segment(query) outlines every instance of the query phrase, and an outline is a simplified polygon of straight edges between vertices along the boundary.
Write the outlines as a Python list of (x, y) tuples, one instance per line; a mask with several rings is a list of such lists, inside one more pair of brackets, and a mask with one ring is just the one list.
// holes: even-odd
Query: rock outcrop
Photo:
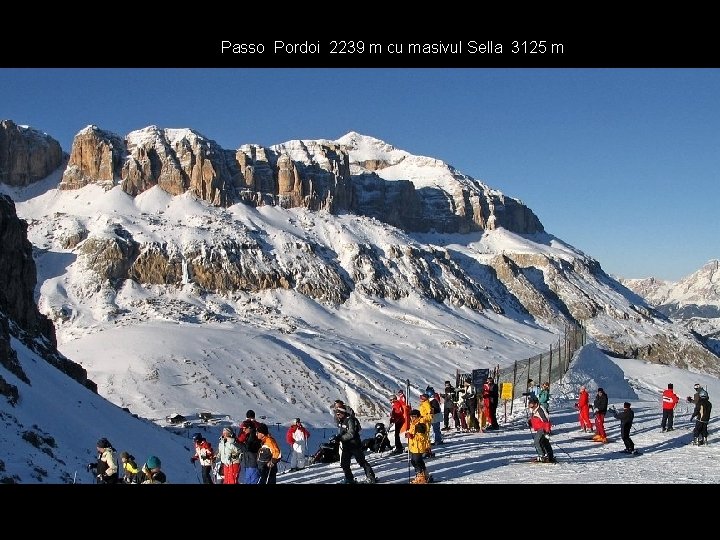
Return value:
[[(32, 246), (27, 238), (27, 223), (18, 218), (13, 201), (5, 195), (0, 195), (0, 360), (7, 369), (26, 383), (32, 384), (19, 364), (15, 351), (9, 344), (11, 336), (19, 340), (28, 348), (77, 381), (93, 389), (93, 383), (87, 379), (87, 372), (79, 365), (62, 356), (57, 350), (57, 346), (54, 325), (47, 317), (40, 313), (34, 300), (34, 290), (37, 278), (36, 268), (32, 253)], [(0, 378), (0, 387), (11, 402), (18, 400), (17, 388)]]
[(64, 156), (59, 142), (48, 135), (26, 126), (20, 126), (9, 120), (1, 120), (0, 125), (0, 182), (15, 187), (23, 187), (45, 178), (53, 171), (62, 165)]

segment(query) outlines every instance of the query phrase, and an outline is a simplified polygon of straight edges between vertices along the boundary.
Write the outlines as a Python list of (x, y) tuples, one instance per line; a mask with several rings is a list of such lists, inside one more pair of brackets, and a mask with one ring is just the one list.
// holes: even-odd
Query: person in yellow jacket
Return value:
[[(428, 396), (425, 394), (420, 394), (420, 403), (418, 407), (421, 416), (421, 420), (426, 424), (426, 433), (429, 434), (431, 429), (433, 413), (432, 412), (432, 407), (429, 400)], [(435, 457), (435, 456), (431, 449), (431, 445), (428, 441), (428, 447), (424, 457), (427, 458)]]
[(419, 410), (413, 409), (410, 414), (410, 426), (405, 433), (407, 440), (408, 450), (411, 462), (417, 475), (409, 482), (415, 484), (427, 484), (430, 480), (430, 476), (427, 471), (424, 456), (430, 450), (429, 429)]

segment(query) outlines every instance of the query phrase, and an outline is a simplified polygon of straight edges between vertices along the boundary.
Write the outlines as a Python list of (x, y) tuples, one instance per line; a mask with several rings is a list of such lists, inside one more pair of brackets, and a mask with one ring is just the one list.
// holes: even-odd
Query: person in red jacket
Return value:
[(401, 454), (404, 450), (400, 437), (405, 421), (405, 406), (403, 402), (394, 395), (391, 399), (391, 404), (392, 408), (390, 414), (390, 422), (394, 427), (394, 449), (390, 454)]
[(663, 432), (673, 430), (674, 414), (675, 407), (679, 401), (679, 397), (674, 392), (672, 383), (669, 383), (666, 390), (663, 391), (662, 396), (662, 416), (661, 427)]
[(212, 469), (212, 466), (215, 456), (212, 446), (200, 433), (195, 433), (193, 437), (195, 447), (194, 448), (194, 454), (190, 459), (193, 464), (197, 461), (199, 461), (201, 466), (202, 479), (204, 484), (214, 484), (211, 473)]
[(309, 432), (302, 424), (300, 418), (296, 418), (294, 422), (288, 429), (286, 435), (286, 442), (291, 446), (290, 457), (290, 471), (293, 472), (304, 468), (307, 451), (307, 443), (310, 436)]
[(589, 394), (587, 391), (585, 386), (581, 386), (580, 388), (578, 400), (575, 406), (579, 411), (579, 419), (580, 427), (583, 432), (593, 432), (593, 426), (590, 417), (590, 413)]
[(547, 412), (540, 406), (538, 398), (534, 396), (528, 396), (528, 406), (530, 418), (528, 420), (528, 424), (533, 434), (533, 440), (537, 455), (536, 461), (542, 463), (556, 463), (550, 442), (549, 435), (551, 431), (551, 423)]

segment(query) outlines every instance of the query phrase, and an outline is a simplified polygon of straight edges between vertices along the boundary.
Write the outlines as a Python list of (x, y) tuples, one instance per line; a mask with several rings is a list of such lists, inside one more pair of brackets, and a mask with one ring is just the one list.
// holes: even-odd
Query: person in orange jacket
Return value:
[(288, 429), (286, 435), (286, 442), (291, 446), (290, 461), (290, 471), (293, 472), (301, 469), (305, 467), (305, 458), (307, 454), (307, 444), (310, 437), (310, 433), (302, 424), (300, 418), (295, 418), (294, 422)]
[(663, 391), (662, 396), (662, 414), (661, 427), (663, 432), (673, 430), (674, 414), (675, 407), (679, 401), (679, 397), (674, 392), (672, 383), (669, 383), (666, 390)]
[(257, 436), (260, 440), (262, 445), (258, 453), (258, 468), (260, 475), (260, 479), (259, 484), (276, 484), (277, 464), (282, 458), (281, 451), (276, 441), (269, 433), (268, 426), (263, 423), (259, 423), (257, 429)]

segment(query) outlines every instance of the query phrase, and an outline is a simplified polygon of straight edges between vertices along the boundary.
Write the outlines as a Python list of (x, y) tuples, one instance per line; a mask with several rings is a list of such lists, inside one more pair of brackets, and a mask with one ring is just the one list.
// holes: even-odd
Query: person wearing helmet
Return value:
[(193, 465), (196, 461), (199, 461), (201, 466), (202, 480), (203, 484), (213, 484), (211, 471), (214, 458), (215, 457), (213, 449), (210, 443), (199, 433), (195, 433), (193, 436), (194, 446), (195, 444), (194, 455), (189, 459)]
[(556, 463), (550, 442), (549, 435), (551, 429), (551, 425), (548, 413), (540, 405), (538, 397), (531, 394), (528, 398), (528, 403), (529, 415), (528, 424), (533, 434), (533, 441), (537, 454), (536, 462), (541, 463)]

